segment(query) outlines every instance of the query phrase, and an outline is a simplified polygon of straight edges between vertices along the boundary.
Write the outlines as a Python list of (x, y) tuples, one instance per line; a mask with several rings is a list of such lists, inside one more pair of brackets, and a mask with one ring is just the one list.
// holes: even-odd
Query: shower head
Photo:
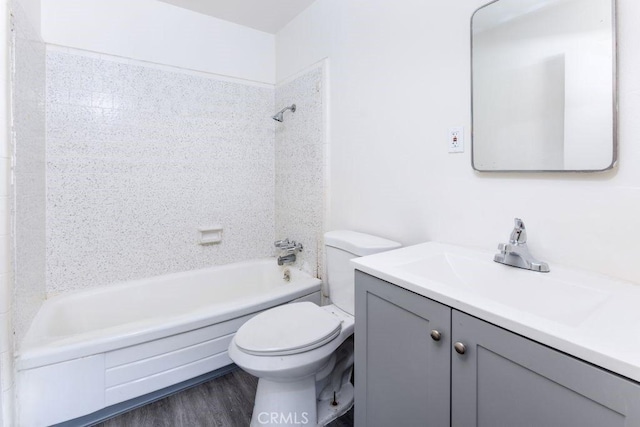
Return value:
[(297, 111), (296, 110), (296, 106), (295, 104), (291, 104), (293, 105), (284, 108), (274, 115), (273, 117), (271, 118), (279, 122), (283, 122), (284, 114), (284, 113), (286, 110), (290, 110), (293, 112)]
[(280, 111), (273, 116), (271, 117), (275, 120), (279, 122), (283, 122), (283, 111)]

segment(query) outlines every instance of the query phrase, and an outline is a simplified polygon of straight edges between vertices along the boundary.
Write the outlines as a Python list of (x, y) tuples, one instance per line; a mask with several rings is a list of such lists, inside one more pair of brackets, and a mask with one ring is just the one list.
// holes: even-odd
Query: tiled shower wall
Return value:
[(325, 183), (324, 178), (326, 146), (325, 142), (324, 125), (323, 66), (318, 66), (276, 87), (276, 110), (295, 103), (297, 108), (295, 113), (285, 112), (284, 121), (276, 125), (276, 175), (276, 235), (278, 239), (288, 237), (303, 244), (304, 249), (298, 256), (298, 264), (309, 273), (322, 277), (323, 273), (323, 255), (324, 197)]
[(13, 50), (14, 68), (12, 79), (13, 153), (15, 157), (13, 197), (13, 231), (15, 240), (14, 267), (14, 318), (15, 342), (20, 342), (45, 297), (45, 266), (46, 246), (45, 223), (46, 214), (45, 151), (45, 45), (34, 28), (34, 24), (29, 21), (19, 2), (13, 1), (12, 5), (14, 29), (14, 43)]
[[(47, 295), (120, 281), (273, 255), (274, 223), (274, 121), (270, 119), (274, 109), (274, 87), (227, 80), (214, 76), (74, 50), (50, 47), (47, 54)], [(223, 241), (218, 244), (203, 246), (198, 244), (197, 228), (220, 224), (223, 228)]]

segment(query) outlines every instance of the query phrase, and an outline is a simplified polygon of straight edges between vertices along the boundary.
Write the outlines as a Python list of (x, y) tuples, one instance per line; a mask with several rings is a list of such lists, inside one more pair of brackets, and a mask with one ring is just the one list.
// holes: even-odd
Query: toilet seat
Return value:
[(341, 320), (329, 312), (310, 302), (299, 302), (276, 307), (259, 314), (245, 323), (237, 332), (234, 339), (236, 346), (243, 352), (254, 355), (263, 356), (278, 356), (296, 354), (312, 350), (321, 346), (333, 340), (341, 333)]

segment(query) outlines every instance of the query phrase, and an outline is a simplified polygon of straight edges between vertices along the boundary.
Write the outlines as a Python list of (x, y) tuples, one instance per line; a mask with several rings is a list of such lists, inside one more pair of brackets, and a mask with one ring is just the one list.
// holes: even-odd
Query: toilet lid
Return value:
[(239, 329), (234, 338), (236, 346), (246, 353), (258, 355), (273, 356), (295, 354), (314, 349), (321, 346), (337, 337), (341, 329), (341, 323), (339, 319), (311, 302), (299, 302), (276, 307), (259, 314), (248, 321)]

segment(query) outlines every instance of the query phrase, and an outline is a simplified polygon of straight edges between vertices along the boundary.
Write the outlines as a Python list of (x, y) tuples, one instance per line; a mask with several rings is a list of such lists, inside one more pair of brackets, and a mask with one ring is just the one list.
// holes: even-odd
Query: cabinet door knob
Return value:
[(462, 343), (460, 342), (456, 342), (454, 345), (454, 347), (457, 353), (463, 355), (461, 354), (465, 354), (466, 350), (466, 346)]
[(435, 341), (440, 341), (442, 335), (439, 331), (435, 330), (432, 330), (430, 334), (431, 338)]

